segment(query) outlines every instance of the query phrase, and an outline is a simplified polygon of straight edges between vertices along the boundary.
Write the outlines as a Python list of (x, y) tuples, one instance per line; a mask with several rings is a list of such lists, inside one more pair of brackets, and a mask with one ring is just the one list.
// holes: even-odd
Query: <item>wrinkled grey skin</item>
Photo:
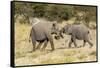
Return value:
[(71, 35), (71, 39), (69, 43), (69, 47), (71, 47), (71, 44), (74, 43), (75, 47), (77, 47), (76, 40), (76, 39), (81, 40), (83, 40), (84, 44), (83, 42), (83, 48), (85, 45), (87, 41), (90, 45), (91, 48), (93, 45), (90, 41), (89, 36), (89, 31), (87, 27), (85, 25), (81, 24), (75, 24), (73, 25), (66, 25), (61, 29), (61, 33), (65, 33), (66, 34)]
[[(54, 50), (55, 49), (52, 35), (50, 34), (57, 34), (58, 29), (57, 25), (58, 24), (53, 22), (45, 23), (41, 23), (41, 22), (33, 26), (32, 27), (30, 34), (31, 39), (32, 41), (33, 47), (33, 51), (37, 50), (35, 49), (40, 49), (40, 48), (43, 42), (44, 44), (44, 46), (42, 48), (43, 51), (46, 47), (49, 40), (51, 45), (52, 50)], [(39, 43), (36, 48), (36, 42), (40, 42)]]

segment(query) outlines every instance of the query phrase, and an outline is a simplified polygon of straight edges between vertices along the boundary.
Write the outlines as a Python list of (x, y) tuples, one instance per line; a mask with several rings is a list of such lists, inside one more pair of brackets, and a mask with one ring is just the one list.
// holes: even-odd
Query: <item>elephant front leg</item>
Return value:
[(55, 50), (54, 45), (53, 41), (50, 41), (52, 50), (53, 52), (54, 48)]
[(52, 34), (47, 33), (47, 37), (50, 42), (52, 50), (53, 51), (55, 49), (53, 39), (51, 35)]
[(32, 38), (33, 50), (34, 52), (36, 49), (36, 40), (35, 42), (34, 38)]
[(90, 44), (90, 48), (94, 47), (93, 46), (93, 43), (92, 43), (88, 40), (86, 41)]
[(76, 39), (75, 35), (72, 35), (72, 42), (74, 43), (75, 47), (77, 47), (76, 40)]
[(76, 47), (77, 47), (76, 40), (76, 38), (73, 42), (75, 46)]
[(72, 42), (72, 38), (69, 43), (69, 48), (71, 48), (71, 45), (73, 41)]

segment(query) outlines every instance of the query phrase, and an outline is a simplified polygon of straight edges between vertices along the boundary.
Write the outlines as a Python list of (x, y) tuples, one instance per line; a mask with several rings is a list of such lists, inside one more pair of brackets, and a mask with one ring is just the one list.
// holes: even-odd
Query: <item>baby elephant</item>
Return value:
[(69, 47), (71, 47), (71, 44), (74, 43), (75, 47), (77, 47), (76, 40), (76, 39), (81, 40), (83, 40), (84, 41), (83, 46), (84, 47), (87, 41), (90, 45), (90, 48), (94, 45), (90, 42), (89, 37), (89, 30), (88, 29), (85, 25), (81, 24), (77, 24), (69, 25), (70, 24), (66, 25), (61, 29), (61, 33), (65, 33), (66, 34), (71, 35), (71, 39), (69, 43)]

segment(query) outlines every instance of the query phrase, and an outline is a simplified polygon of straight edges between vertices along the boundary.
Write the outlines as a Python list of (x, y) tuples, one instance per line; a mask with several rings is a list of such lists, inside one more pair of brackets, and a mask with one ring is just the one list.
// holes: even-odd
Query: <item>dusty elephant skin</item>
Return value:
[[(33, 26), (32, 27), (30, 34), (30, 35), (32, 41), (33, 47), (33, 51), (37, 50), (35, 49), (40, 49), (40, 48), (42, 44), (43, 42), (44, 44), (44, 46), (42, 48), (43, 51), (47, 46), (49, 40), (50, 41), (51, 47), (53, 51), (55, 49), (53, 39), (51, 34), (57, 34), (56, 31), (57, 33), (57, 29), (56, 25), (57, 27), (56, 23), (52, 22), (53, 23), (49, 22), (51, 23), (41, 23), (41, 22)], [(39, 43), (36, 48), (36, 42), (40, 42)]]
[(87, 27), (85, 25), (81, 24), (77, 24), (69, 25), (70, 24), (66, 25), (61, 29), (61, 33), (64, 33), (68, 35), (71, 35), (71, 38), (69, 43), (69, 47), (71, 47), (71, 44), (74, 43), (75, 47), (77, 47), (76, 40), (76, 39), (81, 40), (83, 40), (84, 44), (83, 42), (83, 48), (85, 45), (87, 41), (90, 45), (90, 49), (93, 45), (91, 41), (90, 43), (89, 31)]

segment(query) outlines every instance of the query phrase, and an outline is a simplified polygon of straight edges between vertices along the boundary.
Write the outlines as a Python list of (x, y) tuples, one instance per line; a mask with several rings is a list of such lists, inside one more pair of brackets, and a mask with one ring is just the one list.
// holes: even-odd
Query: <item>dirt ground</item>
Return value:
[[(73, 44), (72, 43), (72, 48), (68, 48), (68, 44), (70, 37), (69, 35), (64, 35), (64, 39), (54, 40), (55, 50), (51, 52), (51, 47), (49, 42), (46, 49), (45, 50), (45, 51), (38, 50), (34, 52), (30, 53), (30, 52), (32, 49), (32, 43), (28, 41), (29, 39), (29, 35), (31, 27), (31, 25), (27, 24), (23, 24), (15, 23), (15, 64), (16, 66), (31, 65), (35, 65), (50, 64), (66, 63), (79, 62), (97, 61), (96, 60), (96, 29), (91, 29), (90, 32), (92, 39), (93, 47), (91, 48), (89, 48), (90, 46), (87, 42), (85, 47), (81, 47), (82, 46), (83, 42), (82, 40), (77, 40), (78, 47), (79, 45), (80, 47), (80, 48), (75, 48)], [(60, 24), (62, 28), (62, 25), (64, 25), (64, 24)]]

